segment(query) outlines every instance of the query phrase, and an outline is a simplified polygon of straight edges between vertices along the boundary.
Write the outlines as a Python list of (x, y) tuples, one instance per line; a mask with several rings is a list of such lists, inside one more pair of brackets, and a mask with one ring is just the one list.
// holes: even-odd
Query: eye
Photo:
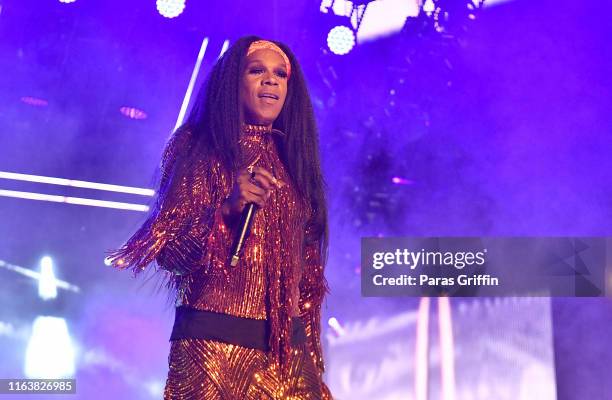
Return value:
[(263, 70), (262, 68), (254, 67), (252, 68), (250, 68), (249, 71), (250, 74), (258, 74), (263, 72)]
[(276, 73), (279, 77), (285, 78), (287, 77), (287, 73), (283, 70), (277, 70)]

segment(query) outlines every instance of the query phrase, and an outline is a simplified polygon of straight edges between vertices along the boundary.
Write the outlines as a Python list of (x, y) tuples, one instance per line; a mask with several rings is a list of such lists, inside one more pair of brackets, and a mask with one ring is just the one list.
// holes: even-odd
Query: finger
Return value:
[(246, 196), (250, 201), (256, 202), (261, 208), (270, 196), (271, 191), (267, 191), (255, 185), (252, 185), (252, 190), (247, 189), (248, 192)]
[(244, 169), (239, 171), (236, 181), (240, 183), (243, 182), (248, 182), (251, 178), (251, 173), (246, 169)]
[(254, 170), (256, 173), (256, 177), (260, 176), (264, 176), (269, 182), (279, 188), (282, 187), (282, 181), (279, 180), (272, 175), (269, 171), (264, 168), (260, 167), (255, 167)]
[(252, 193), (248, 193), (245, 198), (246, 203), (254, 203), (260, 208), (264, 206), (266, 201), (265, 194), (263, 196)]
[(272, 190), (278, 187), (272, 183), (267, 177), (261, 174), (256, 174), (254, 178), (250, 180), (255, 182), (254, 183), (263, 188), (267, 190)]
[[(256, 185), (265, 189), (266, 190), (271, 190), (275, 188), (281, 187), (271, 181), (267, 175), (263, 175), (264, 172), (258, 174), (254, 169), (252, 174), (246, 169), (241, 170), (237, 178), (237, 182), (241, 185), (247, 183), (247, 182), (256, 184)], [(263, 167), (262, 170), (267, 172)]]
[(264, 189), (254, 184), (248, 187), (251, 189), (247, 189), (251, 195), (258, 197), (261, 201), (265, 202), (270, 198), (273, 189), (267, 190)]
[(266, 191), (251, 183), (245, 182), (239, 186), (239, 189), (236, 194), (236, 202), (239, 206), (241, 211), (247, 202), (254, 201), (254, 199), (257, 199), (266, 195)]
[(258, 196), (264, 196), (270, 191), (257, 186), (257, 185), (250, 182), (248, 182), (244, 184), (244, 188), (246, 192), (251, 193)]

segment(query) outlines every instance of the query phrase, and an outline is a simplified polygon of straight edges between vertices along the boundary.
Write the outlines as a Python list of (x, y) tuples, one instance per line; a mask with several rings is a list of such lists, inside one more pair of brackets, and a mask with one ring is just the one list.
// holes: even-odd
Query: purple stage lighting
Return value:
[(336, 317), (330, 317), (328, 320), (328, 324), (332, 329), (337, 336), (338, 337), (343, 336), (347, 333), (346, 332), (339, 322)]
[(393, 183), (396, 184), (406, 185), (411, 184), (414, 182), (412, 181), (404, 178), (398, 177), (393, 177), (392, 180)]
[(147, 118), (147, 114), (143, 111), (134, 107), (130, 107), (124, 106), (119, 109), (119, 110), (122, 114), (129, 118), (134, 119), (139, 119), (137, 120), (145, 119)]
[(186, 0), (157, 0), (156, 5), (157, 9), (161, 15), (167, 18), (173, 18), (178, 16), (184, 11)]
[(345, 55), (351, 51), (355, 44), (355, 35), (352, 29), (346, 26), (336, 26), (330, 30), (327, 39), (327, 43), (330, 50), (334, 53), (338, 55)]
[(48, 105), (48, 101), (43, 99), (30, 96), (22, 96), (20, 100), (24, 103), (32, 106), (41, 107), (46, 106)]

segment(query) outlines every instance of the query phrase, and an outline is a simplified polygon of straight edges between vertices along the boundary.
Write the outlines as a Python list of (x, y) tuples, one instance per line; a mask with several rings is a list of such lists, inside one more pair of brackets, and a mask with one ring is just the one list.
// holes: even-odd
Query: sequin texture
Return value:
[[(167, 146), (162, 162), (162, 184), (170, 182), (168, 193), (160, 194), (155, 210), (139, 230), (119, 249), (110, 255), (111, 266), (121, 269), (130, 269), (135, 273), (141, 272), (154, 262), (177, 291), (176, 305), (185, 305), (198, 309), (257, 319), (268, 319), (271, 327), (270, 348), (268, 352), (202, 339), (173, 340), (169, 357), (169, 373), (164, 395), (166, 399), (331, 399), (331, 394), (321, 378), (324, 368), (320, 337), (321, 306), (328, 289), (318, 243), (305, 244), (305, 239), (312, 211), (308, 203), (300, 198), (278, 154), (277, 146), (284, 133), (245, 126), (240, 142), (245, 167), (251, 165), (265, 168), (286, 185), (274, 190), (263, 208), (257, 211), (238, 266), (229, 266), (230, 248), (236, 228), (226, 225), (221, 212), (221, 204), (230, 194), (236, 173), (226, 171), (219, 160), (212, 158), (198, 160), (191, 169), (192, 173), (171, 182), (178, 152), (185, 151), (191, 131), (187, 130), (175, 134)], [(291, 316), (299, 315), (304, 320), (308, 342), (301, 346), (291, 347)]]

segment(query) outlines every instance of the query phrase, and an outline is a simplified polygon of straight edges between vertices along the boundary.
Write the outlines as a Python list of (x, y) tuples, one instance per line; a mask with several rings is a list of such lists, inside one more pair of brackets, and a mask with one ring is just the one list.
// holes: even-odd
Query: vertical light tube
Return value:
[(188, 86), (177, 120), (173, 131), (177, 131), (175, 130), (182, 125), (185, 116), (190, 100), (193, 90), (194, 85), (200, 70), (201, 63), (207, 48), (209, 39), (205, 37), (202, 42), (200, 49)]
[(219, 54), (218, 58), (221, 58), (227, 49), (229, 45), (229, 39), (226, 39), (223, 44)]
[(438, 309), (440, 342), (441, 366), (442, 400), (456, 400), (455, 372), (454, 363), (454, 346), (450, 299), (447, 297), (440, 297), (438, 300)]
[(416, 331), (415, 367), (415, 400), (428, 400), (428, 358), (429, 324), (430, 302), (430, 298), (424, 296), (420, 301), (417, 314)]
[(40, 266), (40, 278), (38, 284), (38, 294), (40, 298), (46, 301), (47, 300), (55, 299), (57, 296), (57, 288), (55, 276), (53, 269), (53, 262), (50, 256), (46, 256), (41, 259)]

